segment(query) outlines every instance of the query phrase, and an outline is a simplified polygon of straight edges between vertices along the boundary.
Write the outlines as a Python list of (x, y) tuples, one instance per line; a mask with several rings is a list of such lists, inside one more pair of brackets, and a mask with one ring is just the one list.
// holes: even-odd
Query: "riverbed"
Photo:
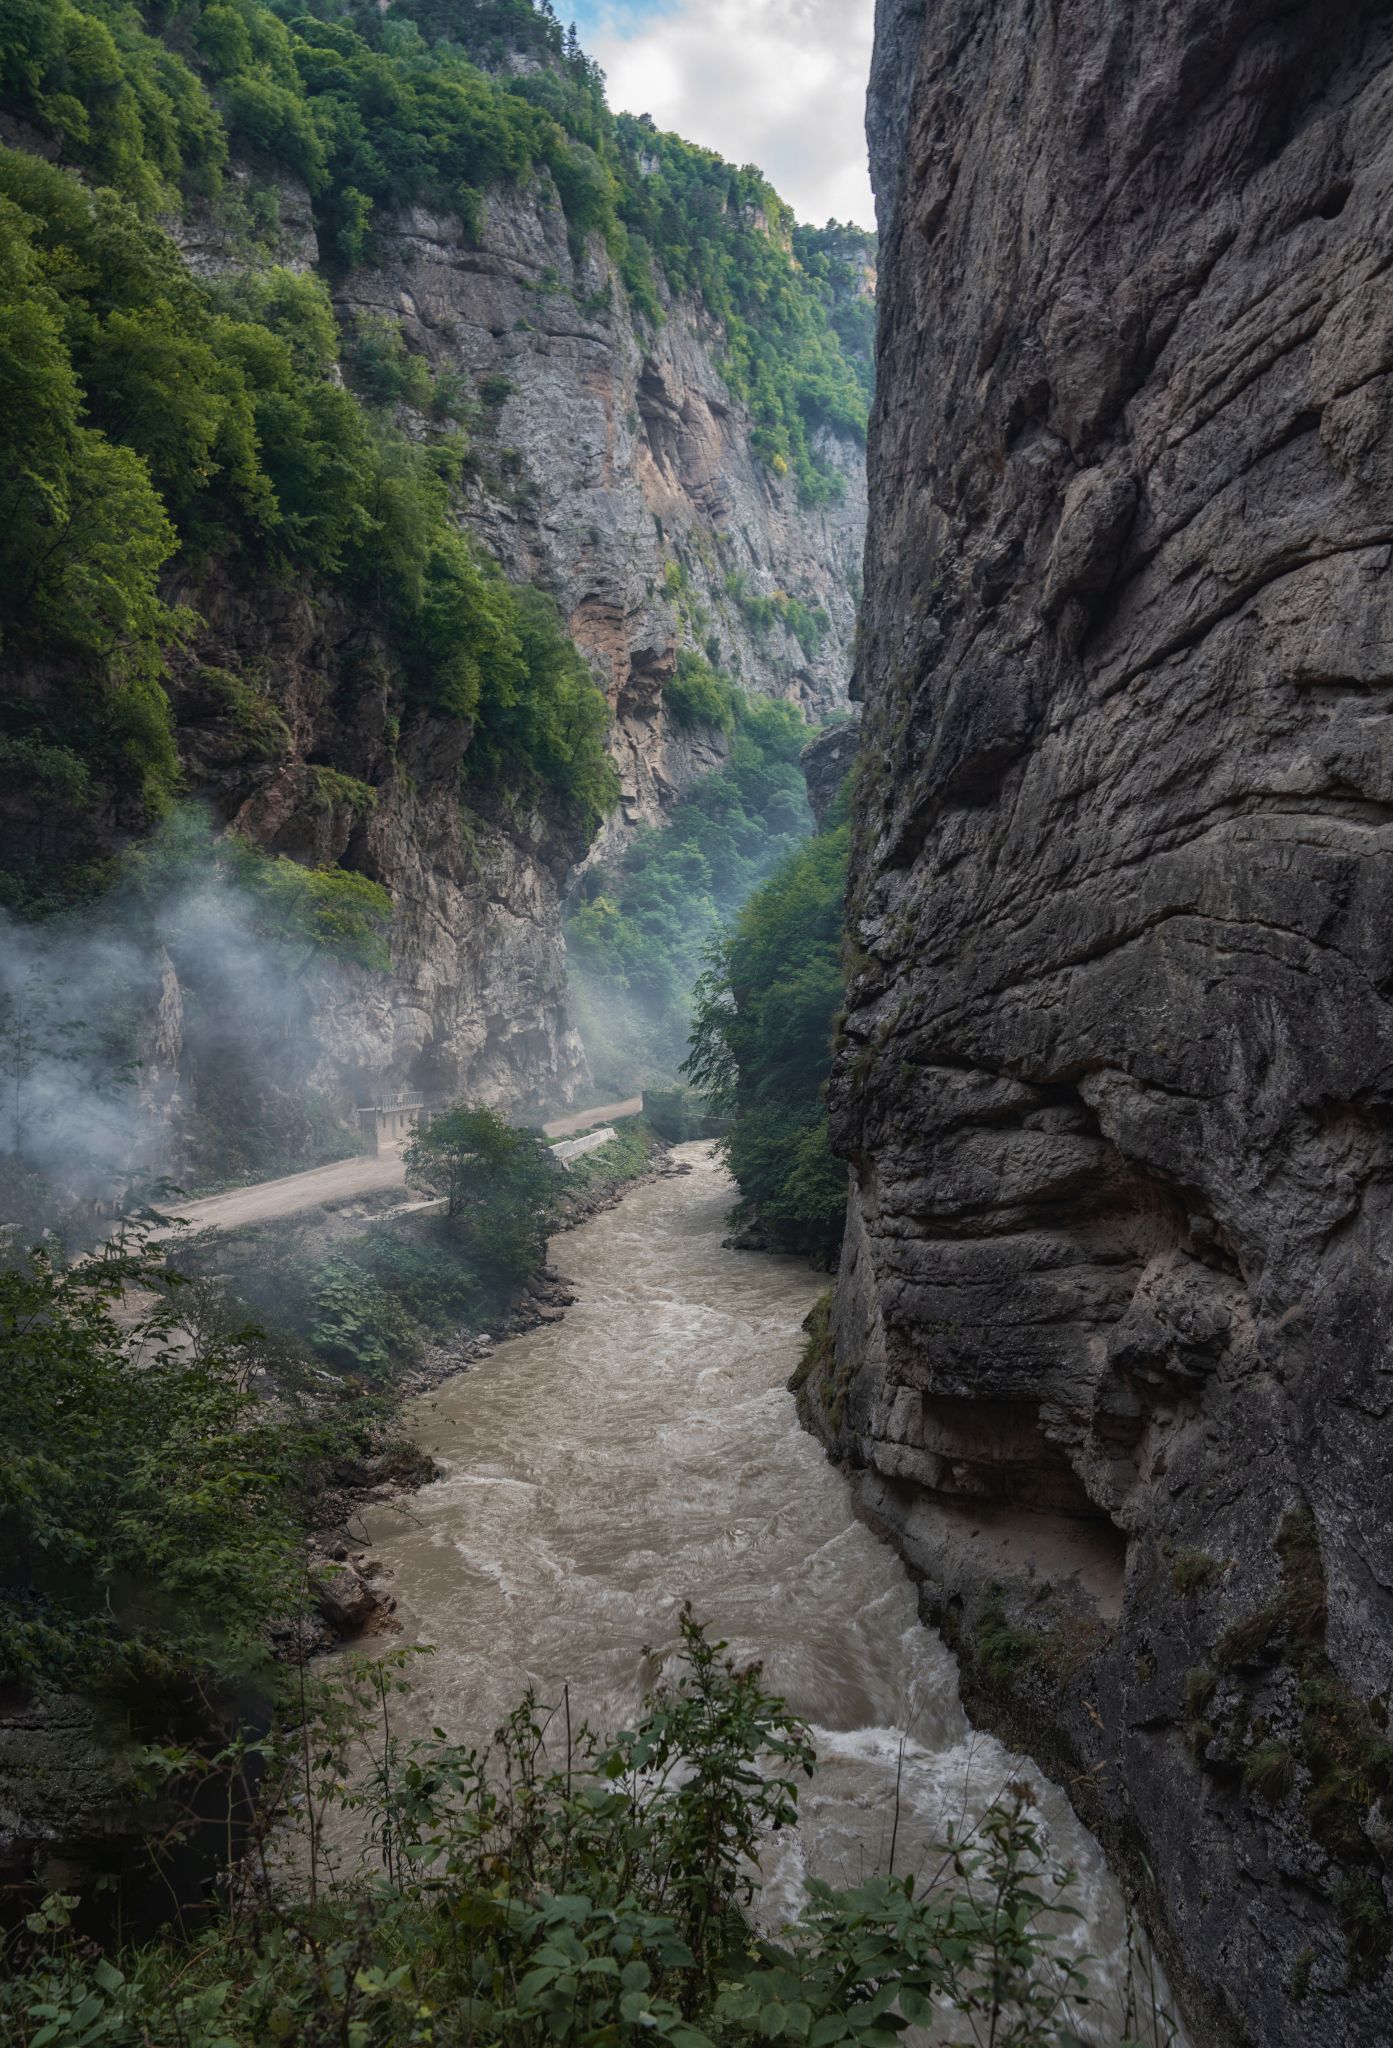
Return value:
[(674, 1648), (684, 1601), (740, 1656), (762, 1658), (766, 1679), (811, 1724), (821, 1767), (803, 1797), (801, 1827), (768, 1867), (768, 1910), (792, 1912), (808, 1875), (847, 1885), (886, 1865), (899, 1798), (895, 1869), (920, 1869), (947, 1827), (963, 1828), (1013, 1779), (1034, 1786), (1054, 1860), (1077, 1871), (1070, 1943), (1098, 1959), (1089, 1973), (1108, 2014), (1092, 2036), (1101, 2044), (1118, 2040), (1127, 1935), (1121, 1900), (1095, 1843), (1033, 1765), (967, 1725), (950, 1653), (918, 1620), (913, 1589), (895, 1555), (855, 1518), (849, 1484), (799, 1425), (786, 1383), (802, 1348), (801, 1322), (826, 1282), (798, 1261), (722, 1248), (732, 1186), (705, 1146), (679, 1149), (691, 1173), (650, 1183), (552, 1247), (578, 1298), (563, 1321), (526, 1333), (416, 1405), (410, 1425), (444, 1476), (398, 1509), (375, 1510), (368, 1533), (389, 1571), (406, 1639), (435, 1646), (415, 1668), (413, 1716), (458, 1740), (483, 1744), (529, 1683), (549, 1702), (568, 1684), (573, 1717), (604, 1730), (626, 1724)]

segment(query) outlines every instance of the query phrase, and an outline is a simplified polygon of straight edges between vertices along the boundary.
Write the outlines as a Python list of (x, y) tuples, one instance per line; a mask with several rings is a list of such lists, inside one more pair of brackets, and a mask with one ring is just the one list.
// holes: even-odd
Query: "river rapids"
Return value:
[(799, 1830), (766, 1864), (765, 1915), (790, 1916), (810, 1875), (841, 1886), (885, 1867), (898, 1806), (895, 1870), (922, 1868), (947, 1827), (964, 1828), (1014, 1779), (1031, 1784), (1056, 1862), (1077, 1872), (1067, 1939), (1089, 1964), (1096, 2005), (1083, 2037), (1107, 2045), (1120, 2039), (1128, 1945), (1122, 1901), (1095, 1842), (1034, 1765), (967, 1724), (950, 1653), (918, 1619), (913, 1589), (895, 1555), (855, 1518), (849, 1485), (799, 1425), (786, 1383), (801, 1351), (801, 1322), (826, 1282), (797, 1261), (722, 1248), (732, 1186), (706, 1146), (678, 1151), (691, 1173), (650, 1183), (557, 1243), (556, 1254), (578, 1298), (563, 1320), (507, 1342), (486, 1361), (416, 1405), (411, 1428), (444, 1475), (401, 1507), (375, 1510), (368, 1533), (391, 1578), (406, 1639), (435, 1646), (414, 1671), (413, 1715), (457, 1741), (483, 1744), (529, 1684), (548, 1702), (568, 1683), (573, 1717), (601, 1730), (625, 1726), (675, 1646), (684, 1601), (742, 1658), (761, 1658), (766, 1679), (812, 1727), (820, 1769), (802, 1795)]

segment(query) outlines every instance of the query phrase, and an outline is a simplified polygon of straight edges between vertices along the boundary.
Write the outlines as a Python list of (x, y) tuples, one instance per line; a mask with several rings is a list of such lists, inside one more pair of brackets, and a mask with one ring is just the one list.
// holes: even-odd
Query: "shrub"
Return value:
[(1176, 1558), (1171, 1571), (1172, 1582), (1178, 1592), (1185, 1594), (1196, 1592), (1212, 1582), (1220, 1570), (1219, 1563), (1205, 1552), (1186, 1550)]
[[(102, 1958), (71, 1934), (70, 1901), (51, 1899), (29, 1920), (0, 1993), (0, 2028), (11, 2039), (75, 2014), (112, 2042), (411, 2041), (428, 2032), (444, 2048), (481, 2040), (522, 2048), (556, 2040), (585, 2048), (658, 2039), (678, 2048), (750, 2048), (774, 2038), (805, 2048), (891, 2048), (908, 2030), (954, 2014), (975, 2037), (1031, 2048), (1059, 2042), (1087, 1989), (1066, 1930), (1069, 1875), (1048, 1874), (1044, 1841), (1018, 1790), (986, 1813), (971, 1837), (945, 1841), (936, 1880), (874, 1873), (846, 1892), (814, 1881), (799, 1913), (774, 1936), (756, 1926), (759, 1854), (771, 1834), (795, 1824), (800, 1783), (815, 1771), (807, 1731), (763, 1685), (758, 1666), (739, 1668), (684, 1615), (679, 1675), (646, 1700), (633, 1728), (604, 1739), (585, 1729), (560, 1737), (551, 1711), (528, 1693), (483, 1754), (433, 1738), (405, 1744), (391, 1726), (400, 1657), (305, 1686), (305, 1712), (218, 1762), (264, 1773), (254, 1841), (287, 1840), (301, 1888), (269, 1887), (252, 1912), (233, 1903), (204, 1935)], [(325, 1843), (346, 1808), (380, 1865), (354, 1878), (333, 1870)]]
[(728, 679), (716, 671), (699, 655), (686, 648), (678, 653), (674, 675), (664, 687), (664, 702), (676, 723), (685, 727), (710, 727), (730, 734), (736, 725), (733, 695)]
[[(0, 1270), (0, 1375), (6, 1390), (7, 1425), (0, 1451), (0, 1669), (9, 1681), (32, 1687), (173, 1689), (200, 1675), (229, 1681), (263, 1662), (265, 1624), (293, 1592), (296, 1563), (292, 1536), (293, 1474), (301, 1447), (291, 1421), (248, 1393), (237, 1343), (225, 1340), (190, 1353), (178, 1330), (178, 1297), (169, 1290), (161, 1261), (136, 1237), (69, 1270), (44, 1251)], [(133, 1326), (121, 1306), (132, 1288), (155, 1297)]]
[(515, 1128), (491, 1107), (456, 1104), (416, 1129), (404, 1152), (408, 1184), (427, 1194), (444, 1197), (449, 1230), (462, 1246), (471, 1265), (495, 1286), (513, 1290), (529, 1276), (542, 1252), (557, 1192), (557, 1169), (544, 1144), (532, 1133)]

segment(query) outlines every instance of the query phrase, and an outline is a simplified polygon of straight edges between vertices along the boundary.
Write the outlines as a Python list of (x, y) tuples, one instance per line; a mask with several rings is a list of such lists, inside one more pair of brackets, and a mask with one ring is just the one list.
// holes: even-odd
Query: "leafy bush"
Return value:
[(664, 687), (664, 702), (671, 716), (681, 726), (714, 728), (729, 734), (736, 726), (733, 694), (728, 678), (716, 671), (703, 657), (687, 648), (678, 652), (674, 676)]
[(495, 1286), (514, 1290), (529, 1276), (541, 1256), (557, 1192), (556, 1167), (540, 1138), (511, 1125), (491, 1107), (457, 1104), (415, 1129), (404, 1151), (408, 1185), (427, 1194), (444, 1198), (449, 1232), (462, 1246), (470, 1263)]
[[(193, 1677), (240, 1678), (263, 1661), (265, 1624), (292, 1595), (296, 1565), (292, 1531), (296, 1468), (305, 1448), (289, 1416), (256, 1399), (247, 1387), (245, 1351), (231, 1340), (189, 1353), (178, 1328), (178, 1295), (171, 1295), (159, 1259), (137, 1239), (69, 1270), (44, 1251), (0, 1270), (0, 1376), (6, 1392), (7, 1425), (0, 1449), (0, 1670), (11, 1683), (88, 1689), (171, 1688)], [(156, 1303), (133, 1324), (118, 1312), (128, 1289), (153, 1290)]]
[[(253, 1869), (277, 1837), (276, 1867), (296, 1871), (303, 1888), (227, 1886), (228, 1908), (204, 1935), (99, 1959), (71, 1930), (73, 1899), (49, 1898), (13, 1940), (0, 2000), (0, 2040), (101, 2040), (119, 2048), (245, 2048), (269, 2040), (522, 2048), (624, 2048), (653, 2039), (681, 2048), (751, 2048), (775, 2038), (806, 2048), (894, 2048), (908, 2030), (949, 2014), (998, 2048), (1057, 2048), (1075, 2036), (1089, 1996), (1067, 1938), (1070, 1874), (1050, 1871), (1043, 1839), (1018, 1790), (943, 1848), (932, 1878), (875, 1873), (847, 1892), (814, 1881), (798, 1916), (775, 1937), (757, 1931), (758, 1856), (769, 1835), (796, 1822), (799, 1786), (816, 1768), (807, 1732), (752, 1667), (738, 1668), (684, 1615), (680, 1673), (646, 1700), (634, 1727), (604, 1739), (585, 1729), (560, 1737), (552, 1711), (528, 1694), (482, 1755), (444, 1739), (402, 1744), (390, 1724), (400, 1658), (307, 1686), (301, 1720), (235, 1746), (211, 1767), (261, 1773), (263, 1790), (253, 1834)], [(378, 1871), (340, 1872), (327, 1846), (343, 1813), (375, 1845)], [(186, 1755), (151, 1759), (186, 1771)]]

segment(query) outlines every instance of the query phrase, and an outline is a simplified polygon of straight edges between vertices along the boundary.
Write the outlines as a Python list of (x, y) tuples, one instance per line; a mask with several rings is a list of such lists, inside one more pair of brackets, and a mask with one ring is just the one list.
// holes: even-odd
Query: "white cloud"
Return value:
[(611, 0), (600, 0), (592, 21), (581, 20), (582, 42), (607, 72), (610, 104), (618, 110), (651, 114), (657, 123), (740, 164), (756, 163), (802, 220), (820, 224), (830, 216), (874, 225), (864, 137), (864, 101), (871, 51), (874, 0), (684, 0), (657, 15)]

